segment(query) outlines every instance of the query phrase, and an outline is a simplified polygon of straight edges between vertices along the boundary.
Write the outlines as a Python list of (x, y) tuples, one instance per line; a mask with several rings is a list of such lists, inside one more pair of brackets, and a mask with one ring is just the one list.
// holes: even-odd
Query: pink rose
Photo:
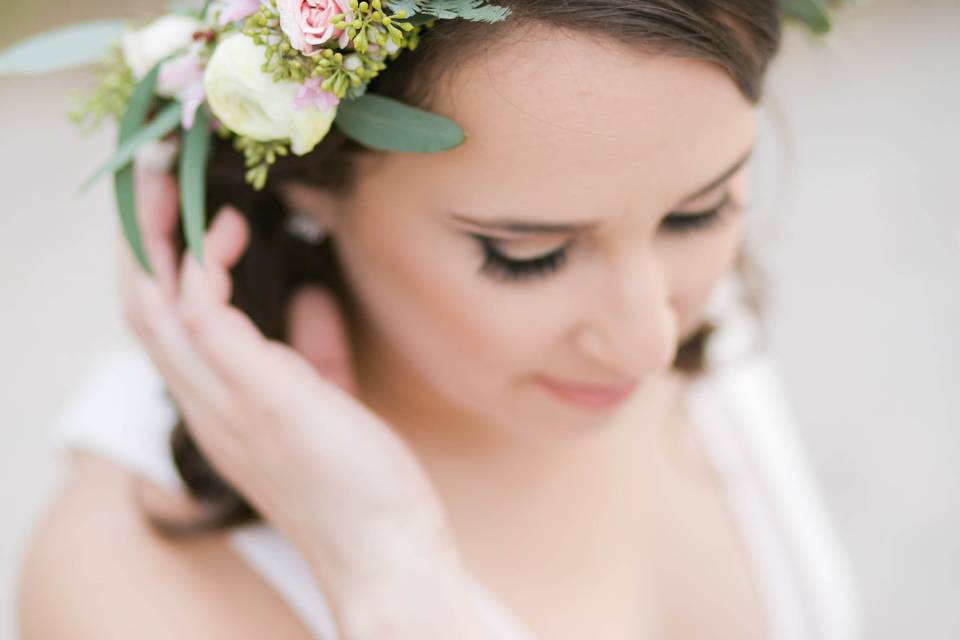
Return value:
[(277, 0), (281, 28), (294, 48), (308, 55), (314, 52), (314, 47), (320, 45), (337, 36), (340, 48), (346, 47), (349, 41), (346, 31), (340, 31), (331, 25), (332, 18), (338, 14), (351, 12), (347, 0)]

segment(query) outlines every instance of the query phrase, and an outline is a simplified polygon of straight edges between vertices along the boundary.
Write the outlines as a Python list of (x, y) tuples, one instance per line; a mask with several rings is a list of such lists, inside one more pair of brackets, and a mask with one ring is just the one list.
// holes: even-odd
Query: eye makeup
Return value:
[[(549, 253), (529, 259), (520, 260), (509, 258), (499, 249), (495, 238), (473, 233), (468, 233), (479, 243), (483, 253), (483, 261), (478, 271), (505, 282), (515, 282), (532, 278), (548, 276), (560, 270), (568, 261), (568, 250), (572, 240), (561, 247)], [(665, 217), (661, 223), (664, 232), (677, 235), (709, 230), (718, 225), (729, 211), (741, 208), (728, 191), (717, 205), (707, 210), (695, 212), (675, 212)]]
[(732, 199), (731, 193), (727, 190), (719, 204), (707, 210), (696, 212), (676, 212), (665, 217), (662, 222), (664, 229), (672, 233), (682, 233), (709, 228), (719, 223), (730, 208), (739, 206)]
[(569, 243), (547, 254), (530, 259), (520, 260), (511, 259), (507, 257), (497, 249), (495, 239), (483, 235), (469, 234), (480, 243), (484, 256), (480, 271), (506, 281), (515, 281), (538, 276), (546, 276), (559, 270), (567, 261)]

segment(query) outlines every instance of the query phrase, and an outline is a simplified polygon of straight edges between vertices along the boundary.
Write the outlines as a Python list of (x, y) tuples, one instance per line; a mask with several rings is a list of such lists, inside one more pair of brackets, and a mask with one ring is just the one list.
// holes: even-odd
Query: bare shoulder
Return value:
[[(92, 453), (72, 452), (64, 482), (34, 530), (19, 574), (18, 593), (20, 636), (26, 640), (69, 637), (79, 640), (108, 637), (167, 638), (311, 638), (309, 633), (276, 593), (232, 550), (223, 534), (182, 541), (170, 541), (157, 534), (144, 519), (133, 493), (139, 478), (119, 465)], [(187, 506), (169, 493), (148, 482), (145, 486), (150, 504), (165, 507), (164, 514)]]

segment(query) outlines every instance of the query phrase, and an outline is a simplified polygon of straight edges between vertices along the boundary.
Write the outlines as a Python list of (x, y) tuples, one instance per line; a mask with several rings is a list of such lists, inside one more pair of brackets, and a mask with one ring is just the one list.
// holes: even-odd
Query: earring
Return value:
[(291, 235), (306, 243), (318, 245), (322, 243), (328, 234), (328, 230), (313, 216), (302, 212), (297, 212), (287, 216), (284, 222), (284, 229)]

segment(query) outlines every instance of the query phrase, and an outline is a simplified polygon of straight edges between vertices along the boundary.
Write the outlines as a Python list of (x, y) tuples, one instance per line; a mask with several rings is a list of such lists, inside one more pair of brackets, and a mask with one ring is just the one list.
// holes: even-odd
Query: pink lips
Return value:
[(637, 387), (637, 381), (625, 386), (612, 387), (581, 385), (562, 382), (543, 376), (538, 376), (537, 381), (556, 396), (566, 401), (583, 406), (600, 408), (613, 406), (620, 403), (629, 397)]

